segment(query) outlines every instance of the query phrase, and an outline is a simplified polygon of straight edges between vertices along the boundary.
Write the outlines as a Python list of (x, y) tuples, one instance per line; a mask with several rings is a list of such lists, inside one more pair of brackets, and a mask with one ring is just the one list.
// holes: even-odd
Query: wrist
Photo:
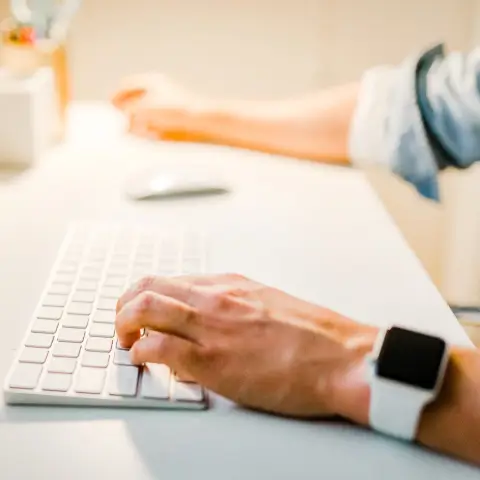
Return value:
[(373, 349), (374, 345), (379, 329), (370, 327), (367, 328), (361, 342), (348, 352), (345, 367), (339, 370), (334, 380), (334, 406), (336, 414), (348, 420), (360, 425), (368, 425), (369, 421), (370, 389), (367, 377), (367, 370), (366, 357)]
[[(480, 421), (476, 413), (480, 407), (480, 401), (478, 397), (478, 384), (476, 380), (480, 371), (480, 356), (476, 350), (461, 348), (453, 348), (450, 352), (450, 360), (442, 388), (437, 398), (427, 405), (422, 412), (415, 440), (420, 444), (434, 450), (456, 456), (465, 460), (480, 464), (480, 444), (477, 440)], [(334, 389), (335, 413), (355, 423), (365, 426), (369, 425), (370, 391), (367, 379), (367, 364), (365, 356), (369, 351), (359, 351), (354, 355), (346, 368), (342, 370), (335, 380)], [(370, 351), (374, 348), (372, 341)]]
[(186, 113), (187, 125), (187, 129), (191, 132), (195, 133), (198, 138), (198, 141), (215, 142), (222, 136), (223, 130), (228, 126), (231, 117), (228, 112), (224, 107), (221, 102), (206, 98), (198, 98), (188, 106)]

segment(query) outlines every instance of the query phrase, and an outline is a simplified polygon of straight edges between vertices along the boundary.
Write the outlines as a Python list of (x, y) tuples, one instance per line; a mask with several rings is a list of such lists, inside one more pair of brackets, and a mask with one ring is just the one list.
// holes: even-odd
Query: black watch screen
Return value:
[(378, 376), (389, 380), (396, 381), (422, 389), (431, 390), (435, 388), (447, 346), (443, 339), (398, 327), (392, 327), (386, 333), (376, 366), (376, 372)]

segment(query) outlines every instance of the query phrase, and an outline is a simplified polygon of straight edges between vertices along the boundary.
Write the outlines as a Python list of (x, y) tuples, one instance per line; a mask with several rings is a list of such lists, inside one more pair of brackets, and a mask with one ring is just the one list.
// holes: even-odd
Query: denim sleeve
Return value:
[[(370, 100), (366, 101), (366, 88), (361, 89), (357, 109), (351, 130), (352, 162), (360, 164), (371, 163), (382, 164), (407, 181), (414, 185), (420, 194), (432, 200), (439, 200), (438, 172), (446, 167), (465, 168), (480, 159), (480, 48), (467, 55), (456, 53), (445, 55), (441, 45), (408, 59), (401, 65), (390, 69), (388, 81), (377, 82), (383, 85), (384, 92), (380, 100), (378, 93), (381, 88), (374, 88)], [(372, 127), (377, 130), (375, 147), (358, 148)], [(372, 97), (383, 104), (383, 109), (376, 107), (377, 113), (362, 106), (372, 101)], [(368, 83), (368, 75), (361, 83)]]
[(422, 59), (417, 70), (417, 97), (424, 124), (435, 151), (438, 166), (441, 170), (448, 167), (461, 168), (467, 168), (480, 159), (480, 49), (475, 50), (468, 54), (454, 53), (444, 56), (443, 49), (438, 48), (431, 57)]

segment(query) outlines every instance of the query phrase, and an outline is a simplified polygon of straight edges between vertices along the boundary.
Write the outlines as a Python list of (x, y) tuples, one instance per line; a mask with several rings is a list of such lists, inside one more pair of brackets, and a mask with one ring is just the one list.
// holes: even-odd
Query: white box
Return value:
[(51, 146), (58, 113), (55, 102), (55, 95), (53, 71), (49, 68), (45, 67), (28, 76), (15, 75), (4, 69), (0, 69), (0, 166), (27, 167), (36, 163), (47, 148)]

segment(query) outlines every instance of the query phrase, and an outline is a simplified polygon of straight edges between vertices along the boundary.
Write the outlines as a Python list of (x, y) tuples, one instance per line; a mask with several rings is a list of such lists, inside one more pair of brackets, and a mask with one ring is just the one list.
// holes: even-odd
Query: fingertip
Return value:
[(129, 334), (125, 334), (120, 331), (119, 332), (118, 325), (116, 329), (116, 330), (118, 338), (118, 342), (121, 348), (126, 349), (130, 349), (137, 342), (140, 337), (140, 332), (131, 333)]
[(131, 104), (138, 101), (145, 96), (146, 92), (145, 88), (133, 88), (129, 89), (122, 89), (115, 93), (112, 97), (112, 102), (115, 107), (119, 109), (124, 110), (128, 108)]
[(133, 345), (129, 352), (131, 362), (135, 365), (140, 365), (144, 363), (141, 359), (142, 348), (138, 346), (139, 341), (137, 343)]
[(160, 349), (163, 338), (162, 333), (157, 335), (149, 335), (145, 336), (138, 340), (134, 343), (130, 350), (130, 356), (131, 360), (135, 365), (139, 365), (148, 362), (158, 363), (160, 355)]

